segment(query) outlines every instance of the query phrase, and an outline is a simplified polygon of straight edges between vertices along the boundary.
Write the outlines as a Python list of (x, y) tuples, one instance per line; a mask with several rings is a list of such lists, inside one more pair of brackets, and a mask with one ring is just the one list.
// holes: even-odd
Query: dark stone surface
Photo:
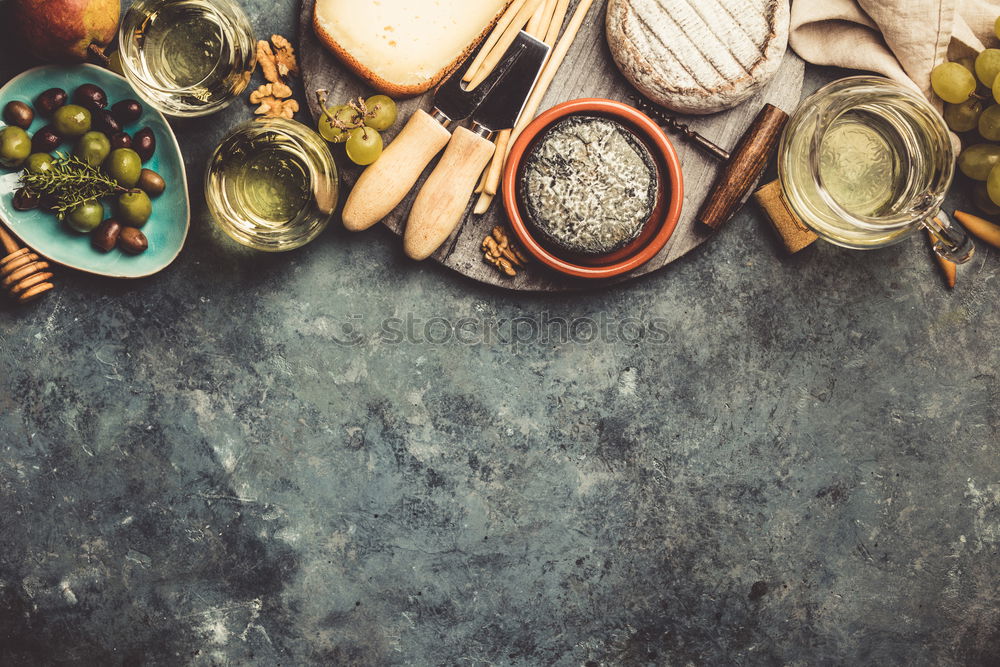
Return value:
[[(177, 263), (159, 276), (129, 284), (60, 271), (57, 293), (29, 309), (0, 305), (0, 664), (398, 665), (827, 664), (928, 665), (995, 664), (1000, 650), (1000, 506), (997, 253), (984, 245), (948, 294), (920, 237), (881, 252), (859, 254), (821, 245), (787, 259), (757, 212), (749, 207), (716, 240), (664, 271), (630, 285), (571, 297), (519, 296), (482, 288), (439, 267), (404, 262), (395, 237), (381, 229), (357, 237), (333, 230), (299, 253), (273, 257), (240, 250), (211, 230), (196, 183), (209, 149), (248, 110), (238, 105), (215, 118), (175, 124), (195, 183), (193, 235)], [(292, 32), (293, 3), (253, 3), (259, 32)], [(434, 317), (494, 332), (475, 341), (437, 343), (445, 328)], [(397, 324), (390, 317), (412, 322), (413, 340), (396, 341)], [(575, 323), (575, 341), (560, 340), (558, 318)], [(604, 335), (588, 342), (589, 321), (611, 323)], [(531, 335), (530, 321), (541, 323), (550, 336)]]

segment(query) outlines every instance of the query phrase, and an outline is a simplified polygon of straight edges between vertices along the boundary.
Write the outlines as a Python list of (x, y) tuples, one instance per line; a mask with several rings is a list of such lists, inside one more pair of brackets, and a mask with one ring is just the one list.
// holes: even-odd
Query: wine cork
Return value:
[(797, 253), (820, 238), (813, 232), (790, 211), (782, 195), (780, 183), (776, 180), (755, 191), (754, 198), (764, 211), (772, 225), (779, 235), (786, 249), (791, 253)]

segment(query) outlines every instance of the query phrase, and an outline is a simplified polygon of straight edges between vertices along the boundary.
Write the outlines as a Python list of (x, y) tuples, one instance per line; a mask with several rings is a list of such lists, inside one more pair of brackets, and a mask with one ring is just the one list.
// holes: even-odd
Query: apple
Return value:
[(87, 60), (89, 45), (105, 46), (112, 40), (116, 32), (120, 16), (120, 0), (13, 0), (13, 16), (16, 33), (22, 35), (28, 48), (34, 56), (44, 61), (57, 62), (79, 62)]

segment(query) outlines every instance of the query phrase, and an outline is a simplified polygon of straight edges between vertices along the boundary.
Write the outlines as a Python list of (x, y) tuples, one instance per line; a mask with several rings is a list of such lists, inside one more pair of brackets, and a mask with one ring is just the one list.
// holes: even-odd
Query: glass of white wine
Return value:
[(326, 228), (336, 208), (338, 196), (338, 175), (334, 161), (325, 141), (316, 133), (298, 122), (279, 118), (268, 118), (248, 122), (236, 128), (225, 137), (210, 159), (205, 178), (206, 200), (212, 216), (224, 232), (239, 243), (255, 249), (274, 252), (292, 250), (312, 241)]
[(940, 210), (954, 174), (955, 156), (947, 127), (938, 112), (919, 93), (889, 79), (869, 75), (843, 78), (824, 87), (805, 100), (786, 125), (779, 148), (778, 167), (782, 193), (792, 212), (819, 236), (836, 245), (857, 249), (874, 249), (897, 243), (920, 229), (927, 229), (935, 240), (935, 252), (958, 264), (970, 260), (975, 249), (966, 231)]
[(119, 28), (119, 47), (124, 74), (141, 97), (165, 114), (177, 116), (203, 116), (219, 111), (246, 88), (256, 63), (256, 44), (249, 18), (234, 0), (137, 0), (127, 10)]

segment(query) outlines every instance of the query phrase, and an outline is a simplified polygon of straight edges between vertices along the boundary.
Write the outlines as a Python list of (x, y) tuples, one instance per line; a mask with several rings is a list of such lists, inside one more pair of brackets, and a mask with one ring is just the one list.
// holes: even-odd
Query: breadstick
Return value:
[(553, 14), (544, 41), (551, 46), (555, 44), (560, 32), (568, 10), (570, 0), (555, 0), (555, 5)]
[(483, 215), (488, 211), (495, 196), (483, 192), (477, 201), (474, 211), (474, 215)]
[[(546, 41), (546, 37), (553, 19), (554, 12), (557, 6), (557, 0), (546, 0), (543, 13), (543, 19), (540, 23), (539, 28), (539, 32), (535, 35), (539, 40)], [(550, 42), (545, 42), (551, 44)]]
[(551, 17), (551, 0), (544, 0), (529, 21), (525, 30), (528, 34), (542, 40), (547, 30), (549, 21)]
[(501, 17), (479, 51), (476, 57), (463, 77), (463, 81), (467, 82), (471, 81), (482, 65), (485, 60), (527, 0), (514, 0)]
[(542, 0), (527, 0), (485, 60), (478, 71), (468, 83), (467, 89), (473, 89), (485, 80), (503, 58), (521, 30), (538, 8)]

